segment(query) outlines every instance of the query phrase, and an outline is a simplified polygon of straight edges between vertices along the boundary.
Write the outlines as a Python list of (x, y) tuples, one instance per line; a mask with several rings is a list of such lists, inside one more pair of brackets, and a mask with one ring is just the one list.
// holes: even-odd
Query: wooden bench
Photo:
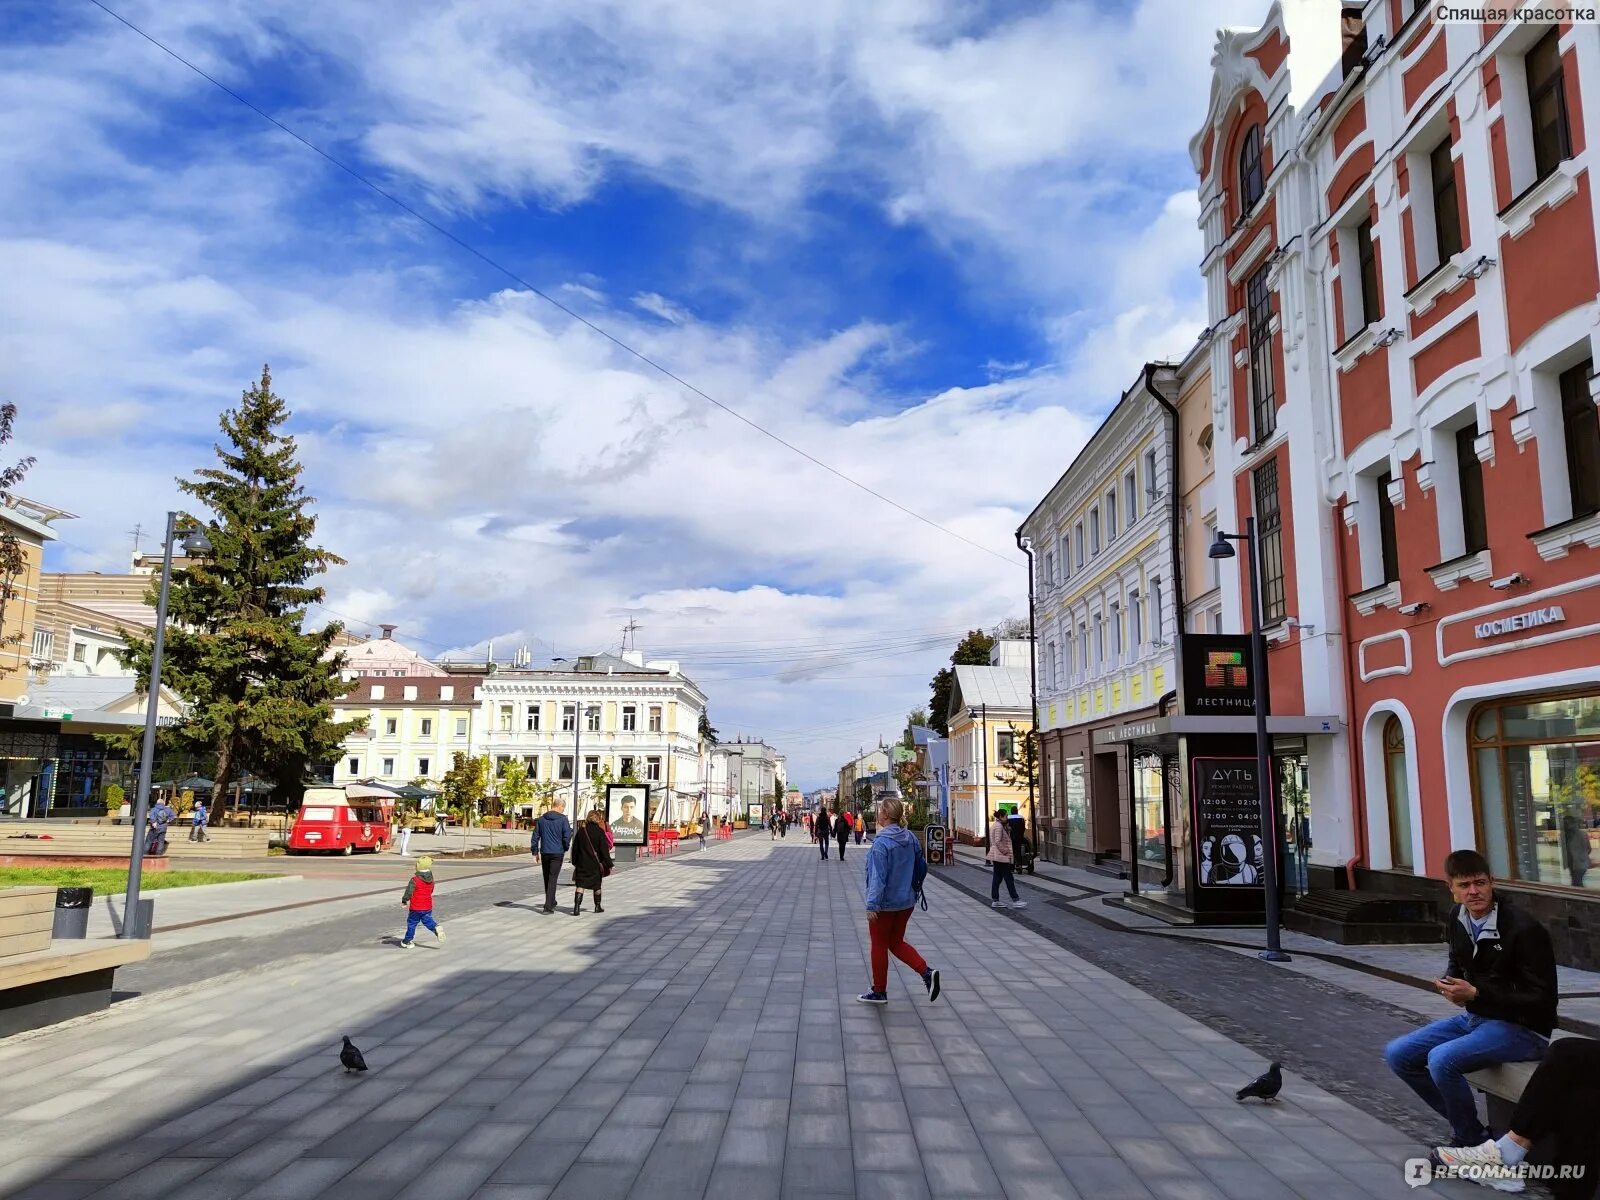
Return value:
[[(0, 824), (0, 857), (83, 857), (127, 859), (131, 852), (132, 826), (105, 826), (63, 822), (29, 821)], [(206, 842), (188, 841), (189, 826), (176, 824), (168, 828), (167, 855), (173, 858), (244, 859), (268, 857), (269, 830), (263, 828), (208, 828)]]
[(98, 1011), (109, 1006), (115, 968), (144, 959), (150, 954), (150, 941), (109, 939), (51, 941), (57, 889), (47, 887), (28, 887), (0, 890), (0, 1037)]

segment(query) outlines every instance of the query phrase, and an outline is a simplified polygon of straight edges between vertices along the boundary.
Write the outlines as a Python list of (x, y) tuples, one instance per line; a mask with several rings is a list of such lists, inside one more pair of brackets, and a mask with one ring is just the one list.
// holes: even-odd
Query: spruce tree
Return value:
[[(266, 366), (258, 383), (244, 392), (238, 408), (224, 412), (219, 423), (228, 444), (215, 446), (218, 465), (198, 470), (178, 486), (208, 511), (195, 519), (212, 543), (211, 554), (173, 571), (161, 682), (187, 702), (187, 718), (162, 736), (163, 749), (185, 751), (213, 761), (217, 815), (226, 810), (228, 785), (245, 771), (273, 782), (278, 793), (295, 800), (311, 766), (334, 758), (361, 721), (334, 722), (332, 703), (349, 689), (339, 674), (345, 658), (328, 652), (343, 627), (335, 622), (315, 631), (304, 628), (308, 608), (325, 597), (314, 577), (344, 560), (314, 543), (316, 521), (302, 486), (295, 439), (280, 432), (291, 412), (273, 391)], [(152, 639), (130, 637), (127, 660), (147, 687)], [(159, 579), (152, 583), (152, 607)]]

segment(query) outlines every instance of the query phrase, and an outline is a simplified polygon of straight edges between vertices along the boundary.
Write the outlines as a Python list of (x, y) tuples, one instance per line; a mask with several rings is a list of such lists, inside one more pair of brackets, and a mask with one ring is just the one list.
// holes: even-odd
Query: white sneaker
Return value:
[(1001, 900), (996, 900), (991, 902), (991, 907), (994, 909), (1003, 909), (1007, 907)]
[(1028, 905), (1027, 901), (1019, 899), (1011, 902), (1011, 907), (1014, 909), (1022, 909), (1027, 907)]
[(1434, 1148), (1432, 1154), (1435, 1160), (1446, 1167), (1458, 1169), (1459, 1176), (1501, 1192), (1518, 1193), (1525, 1191), (1525, 1183), (1517, 1166), (1506, 1164), (1501, 1156), (1497, 1141), (1491, 1139), (1479, 1145), (1467, 1147), (1442, 1146)]

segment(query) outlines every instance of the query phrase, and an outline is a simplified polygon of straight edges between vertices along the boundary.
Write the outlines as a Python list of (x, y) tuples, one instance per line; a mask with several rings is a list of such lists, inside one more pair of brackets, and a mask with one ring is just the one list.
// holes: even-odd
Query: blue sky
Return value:
[[(935, 0), (848, 4), (457, 0), (399, 13), (390, 5), (136, 0), (113, 8), (522, 277), (808, 452), (999, 554), (1015, 556), (1011, 533), (1146, 359), (1179, 357), (1202, 323), (1188, 138), (1202, 114), (1214, 28), (1259, 18), (1257, 3), (984, 6)], [(268, 360), (291, 407), (326, 543), (350, 562), (328, 579), (328, 607), (362, 625), (392, 620), (426, 652), (495, 644), (568, 654), (613, 645), (631, 613), (647, 653), (678, 655), (708, 690), (722, 732), (771, 735), (804, 785), (821, 784), (855, 747), (893, 733), (960, 630), (1024, 612), (1024, 572), (870, 499), (693, 397), (374, 196), (86, 2), (8, 8), (0, 53), (0, 265), (18, 286), (0, 293), (0, 386), (19, 407), (20, 448), (39, 457), (23, 492), (77, 513), (49, 558), (57, 569), (120, 569), (135, 521), (154, 529), (177, 497), (171, 478), (205, 464), (218, 413)]]

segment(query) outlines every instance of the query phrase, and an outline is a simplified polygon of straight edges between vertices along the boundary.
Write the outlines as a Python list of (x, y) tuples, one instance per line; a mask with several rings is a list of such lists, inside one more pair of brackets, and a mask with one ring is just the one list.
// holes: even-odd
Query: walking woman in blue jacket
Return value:
[(917, 837), (901, 825), (905, 807), (900, 799), (891, 796), (880, 799), (876, 806), (877, 832), (868, 852), (866, 905), (871, 947), (872, 989), (857, 998), (864, 1004), (887, 1004), (888, 957), (892, 954), (920, 975), (931, 1002), (940, 994), (940, 976), (905, 939), (905, 932), (927, 873), (927, 861)]

